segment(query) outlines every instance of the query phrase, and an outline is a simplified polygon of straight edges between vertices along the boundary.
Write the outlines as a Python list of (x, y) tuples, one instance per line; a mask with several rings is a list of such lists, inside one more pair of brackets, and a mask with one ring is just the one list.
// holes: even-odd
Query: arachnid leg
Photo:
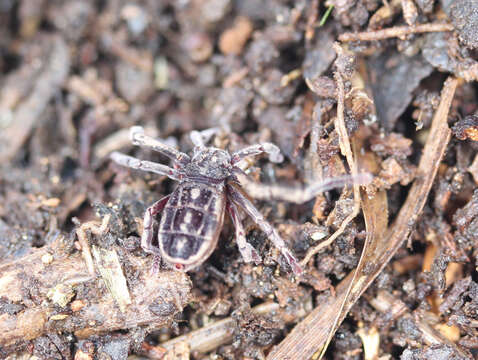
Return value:
[(193, 130), (190, 134), (190, 137), (193, 144), (198, 147), (205, 147), (212, 137), (220, 131), (220, 128), (214, 127), (215, 128), (211, 128), (200, 131)]
[[(160, 253), (159, 248), (152, 244), (153, 236), (153, 225), (154, 217), (161, 212), (164, 208), (169, 199), (170, 195), (167, 195), (146, 209), (143, 222), (143, 232), (141, 238), (141, 246), (144, 251), (155, 255), (155, 257), (160, 257)], [(158, 259), (155, 258), (156, 263)]]
[(235, 166), (234, 171), (235, 177), (243, 189), (253, 198), (261, 200), (268, 200), (273, 199), (286, 201), (294, 203), (303, 203), (312, 199), (323, 192), (350, 184), (358, 183), (360, 185), (366, 185), (373, 179), (372, 175), (368, 173), (361, 173), (354, 177), (349, 175), (340, 176), (328, 179), (303, 187), (291, 187), (272, 184), (268, 185), (255, 182), (249, 179), (245, 173), (239, 168)]
[(228, 202), (227, 208), (235, 228), (236, 240), (239, 250), (243, 258), (246, 263), (254, 262), (257, 266), (261, 261), (261, 258), (258, 253), (251, 244), (248, 243), (245, 236), (245, 231), (238, 213), (238, 209), (234, 203)]
[(158, 274), (161, 266), (161, 257), (158, 255), (154, 255), (153, 264), (151, 268), (151, 275), (153, 276)]
[(275, 145), (271, 143), (265, 143), (259, 144), (249, 146), (240, 150), (236, 152), (232, 155), (232, 164), (234, 165), (238, 163), (242, 160), (248, 157), (258, 155), (263, 153), (267, 153), (271, 162), (278, 163), (282, 162), (284, 158), (280, 151), (280, 149)]
[(133, 126), (130, 130), (130, 137), (133, 144), (138, 146), (149, 147), (155, 151), (159, 152), (168, 157), (174, 161), (182, 165), (186, 164), (190, 161), (190, 157), (186, 154), (177, 150), (174, 148), (163, 143), (159, 140), (155, 139), (144, 134), (144, 129), (140, 126)]
[(297, 260), (287, 247), (284, 241), (280, 236), (275, 228), (266, 221), (264, 217), (246, 197), (238, 190), (229, 184), (227, 187), (230, 198), (233, 202), (242, 208), (267, 235), (273, 243), (281, 252), (296, 275), (300, 275), (303, 271)]
[(118, 152), (113, 152), (110, 156), (112, 160), (119, 164), (123, 166), (128, 167), (139, 170), (156, 173), (162, 175), (164, 175), (174, 180), (179, 180), (181, 176), (178, 171), (167, 166), (162, 164), (156, 163), (150, 161), (140, 160), (130, 156), (122, 154)]

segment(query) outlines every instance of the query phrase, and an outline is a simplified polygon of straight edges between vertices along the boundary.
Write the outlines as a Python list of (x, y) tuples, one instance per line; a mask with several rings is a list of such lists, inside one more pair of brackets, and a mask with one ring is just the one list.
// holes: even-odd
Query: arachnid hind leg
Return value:
[(255, 207), (240, 191), (229, 185), (228, 190), (231, 200), (243, 209), (266, 234), (273, 243), (281, 252), (296, 275), (300, 275), (303, 271), (298, 261), (286, 245), (284, 241), (280, 236), (275, 228), (271, 224), (266, 221), (264, 217)]
[(161, 257), (158, 255), (154, 255), (153, 264), (151, 268), (151, 275), (155, 275), (159, 273), (159, 270), (161, 266)]
[(157, 262), (156, 257), (160, 258), (160, 254), (159, 247), (153, 245), (153, 223), (155, 216), (161, 212), (169, 199), (170, 195), (164, 197), (146, 209), (143, 222), (143, 232), (141, 238), (141, 246), (144, 251), (151, 254), (155, 254), (155, 262)]
[(238, 212), (236, 205), (230, 202), (229, 202), (227, 206), (232, 221), (235, 228), (236, 241), (240, 252), (245, 262), (247, 263), (254, 262), (257, 266), (261, 261), (261, 257), (253, 246), (247, 242), (245, 235), (245, 231), (240, 218)]
[(272, 199), (286, 201), (294, 203), (304, 203), (313, 199), (319, 194), (329, 190), (351, 184), (365, 185), (370, 183), (374, 177), (369, 173), (360, 173), (355, 176), (349, 175), (344, 175), (331, 178), (303, 187), (293, 187), (274, 184), (263, 184), (252, 181), (241, 169), (236, 167), (233, 171), (237, 181), (249, 196), (259, 200), (270, 200)]

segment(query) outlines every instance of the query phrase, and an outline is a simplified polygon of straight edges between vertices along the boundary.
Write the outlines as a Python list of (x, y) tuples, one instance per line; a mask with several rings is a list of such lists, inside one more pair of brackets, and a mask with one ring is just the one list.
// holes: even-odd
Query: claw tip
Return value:
[(143, 134), (144, 132), (144, 131), (143, 127), (139, 126), (132, 126), (130, 129), (130, 137), (133, 142), (134, 140), (134, 136), (137, 134)]

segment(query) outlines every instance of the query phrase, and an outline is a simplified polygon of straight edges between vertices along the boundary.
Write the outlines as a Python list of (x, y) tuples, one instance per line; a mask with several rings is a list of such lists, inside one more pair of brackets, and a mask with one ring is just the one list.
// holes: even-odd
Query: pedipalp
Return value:
[(248, 157), (259, 155), (263, 153), (267, 153), (271, 162), (278, 163), (282, 162), (284, 158), (280, 151), (280, 149), (275, 145), (271, 143), (264, 143), (260, 144), (251, 145), (240, 150), (231, 155), (232, 161), (231, 160), (232, 166), (237, 164)]

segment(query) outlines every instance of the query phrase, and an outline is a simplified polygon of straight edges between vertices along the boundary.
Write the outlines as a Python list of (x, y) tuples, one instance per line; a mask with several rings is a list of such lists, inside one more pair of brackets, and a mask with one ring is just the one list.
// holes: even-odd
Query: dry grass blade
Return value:
[[(364, 216), (367, 235), (359, 262), (351, 280), (350, 285), (345, 293), (342, 304), (334, 320), (333, 325), (330, 330), (329, 335), (321, 351), (320, 358), (322, 358), (332, 338), (340, 323), (345, 317), (349, 309), (353, 303), (346, 307), (351, 298), (351, 292), (354, 285), (360, 282), (366, 275), (363, 270), (368, 263), (373, 260), (372, 257), (380, 243), (381, 239), (387, 228), (388, 222), (388, 204), (386, 191), (382, 190), (377, 192), (372, 199), (366, 193), (362, 193), (361, 199), (363, 215)], [(358, 148), (358, 146), (353, 147)]]
[[(278, 346), (273, 349), (267, 358), (269, 360), (290, 359), (309, 359), (324, 346), (337, 317), (337, 312), (341, 313), (338, 323), (342, 320), (351, 307), (382, 270), (408, 237), (424, 206), (440, 164), (450, 139), (451, 132), (447, 124), (448, 113), (458, 82), (455, 78), (450, 77), (445, 83), (442, 93), (440, 104), (434, 116), (430, 132), (419, 166), (419, 176), (415, 181), (395, 221), (382, 236), (377, 236), (376, 241), (372, 240), (367, 254), (363, 255), (369, 271), (365, 274), (360, 275), (353, 281), (355, 271), (351, 272), (336, 288), (337, 296), (320, 305), (299, 324), (293, 330)], [(382, 202), (379, 197), (375, 197), (372, 201)], [(348, 300), (344, 303), (350, 286), (350, 292)]]

